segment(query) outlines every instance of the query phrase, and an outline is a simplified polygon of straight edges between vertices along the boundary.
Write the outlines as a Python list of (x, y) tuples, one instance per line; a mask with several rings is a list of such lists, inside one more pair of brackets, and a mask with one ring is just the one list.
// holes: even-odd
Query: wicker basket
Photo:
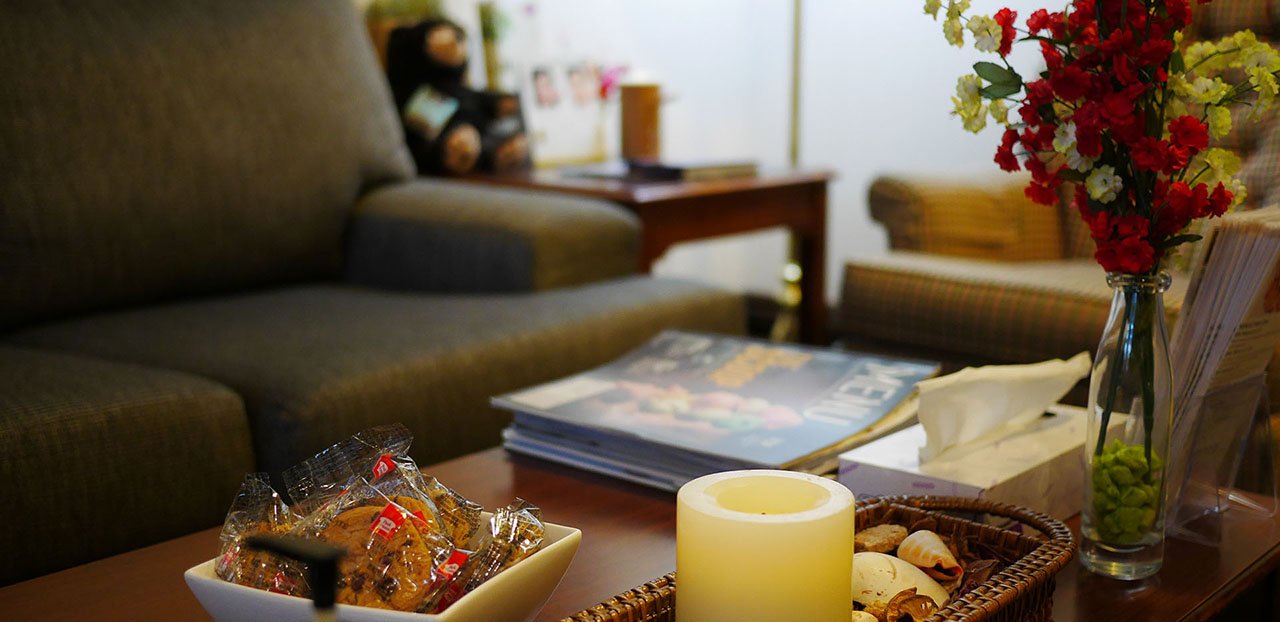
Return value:
[[(1029, 509), (976, 499), (949, 497), (889, 497), (859, 502), (856, 514), (857, 529), (889, 522), (908, 525), (925, 518), (935, 518), (940, 535), (965, 537), (1016, 561), (971, 591), (952, 600), (928, 621), (957, 620), (971, 622), (1047, 621), (1051, 619), (1054, 576), (1074, 556), (1075, 544), (1069, 528), (1061, 522)], [(563, 620), (562, 622), (675, 622), (676, 581), (673, 573), (633, 589)], [(987, 514), (1015, 520), (1039, 533), (998, 528), (959, 517), (954, 514), (977, 515)]]

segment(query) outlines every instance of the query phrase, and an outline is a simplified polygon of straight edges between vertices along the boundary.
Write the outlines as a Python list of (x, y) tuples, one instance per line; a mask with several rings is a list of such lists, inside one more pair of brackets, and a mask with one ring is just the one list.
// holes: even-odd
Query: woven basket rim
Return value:
[[(1045, 538), (1017, 560), (970, 591), (950, 601), (933, 615), (929, 620), (958, 619), (973, 622), (1041, 588), (1048, 588), (1054, 576), (1074, 558), (1076, 546), (1072, 532), (1063, 522), (1028, 508), (980, 499), (942, 496), (887, 496), (861, 499), (856, 502), (859, 511), (896, 507), (925, 512), (958, 512), (995, 515), (1010, 518), (1039, 531)], [(589, 620), (624, 620), (615, 614), (629, 612), (634, 605), (647, 610), (652, 602), (668, 598), (676, 588), (674, 571), (565, 618), (562, 622)], [(984, 528), (1013, 533), (1009, 530), (968, 520), (957, 516), (945, 515), (947, 520), (960, 522), (980, 529)], [(1035, 539), (1024, 533), (1016, 533), (1019, 539)], [(651, 618), (636, 618), (629, 614), (626, 620), (647, 620)]]
[[(894, 505), (925, 511), (963, 512), (998, 515), (1016, 520), (1041, 532), (1046, 538), (1037, 546), (972, 590), (950, 601), (929, 619), (954, 619), (952, 615), (964, 615), (966, 606), (978, 606), (985, 601), (1000, 606), (1011, 602), (1023, 594), (1046, 585), (1074, 557), (1076, 545), (1070, 528), (1060, 521), (1044, 514), (1024, 507), (980, 499), (942, 496), (889, 496), (867, 499), (864, 507), (869, 509), (878, 504)], [(949, 515), (947, 519), (960, 521), (981, 527), (985, 525)], [(1030, 538), (1025, 534), (1019, 534), (1019, 538)], [(971, 621), (978, 618), (966, 617)]]

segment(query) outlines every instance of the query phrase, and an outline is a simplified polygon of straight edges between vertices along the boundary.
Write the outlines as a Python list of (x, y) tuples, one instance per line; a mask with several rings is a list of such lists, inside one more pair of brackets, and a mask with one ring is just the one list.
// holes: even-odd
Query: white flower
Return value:
[(1058, 126), (1055, 130), (1055, 134), (1052, 144), (1055, 151), (1064, 156), (1067, 166), (1075, 170), (1083, 172), (1089, 170), (1097, 160), (1092, 158), (1081, 155), (1077, 150), (1076, 127), (1072, 121)]
[(1086, 188), (1090, 197), (1104, 204), (1115, 200), (1119, 191), (1123, 189), (1123, 183), (1120, 177), (1116, 175), (1113, 167), (1109, 165), (1102, 165), (1092, 171), (1085, 180)]
[(975, 16), (969, 19), (967, 27), (974, 35), (976, 49), (983, 52), (995, 52), (999, 50), (1002, 34), (1002, 28), (995, 20), (987, 16)]

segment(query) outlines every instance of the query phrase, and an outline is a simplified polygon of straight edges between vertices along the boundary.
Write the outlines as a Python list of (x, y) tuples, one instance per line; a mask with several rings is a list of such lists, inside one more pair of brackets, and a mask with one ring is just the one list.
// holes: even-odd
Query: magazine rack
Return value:
[[(1275, 515), (1280, 504), (1277, 500), (1276, 466), (1265, 375), (1259, 375), (1212, 391), (1190, 410), (1197, 419), (1179, 491), (1170, 491), (1173, 511), (1169, 514), (1168, 534), (1186, 540), (1212, 545), (1221, 542), (1222, 513), (1232, 509), (1265, 517)], [(1249, 496), (1242, 495), (1237, 487), (1243, 479), (1242, 467), (1247, 467)], [(1246, 453), (1250, 458), (1246, 465)]]

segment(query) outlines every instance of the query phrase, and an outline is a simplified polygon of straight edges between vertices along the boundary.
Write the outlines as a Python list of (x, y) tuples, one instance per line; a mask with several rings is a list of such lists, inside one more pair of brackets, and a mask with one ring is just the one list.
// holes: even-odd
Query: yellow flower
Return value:
[(976, 49), (982, 52), (995, 52), (999, 49), (1002, 33), (1000, 25), (993, 19), (987, 16), (975, 16), (969, 19), (967, 27), (974, 35)]
[(1241, 161), (1238, 155), (1229, 150), (1220, 148), (1211, 148), (1200, 154), (1206, 166), (1212, 171), (1215, 181), (1224, 181), (1234, 176), (1240, 171)]
[(1093, 170), (1084, 181), (1090, 197), (1104, 204), (1113, 201), (1123, 187), (1123, 183), (1120, 177), (1116, 175), (1113, 167), (1108, 165), (1102, 165)]
[(929, 15), (936, 20), (938, 12), (941, 8), (941, 0), (926, 0), (924, 7), (924, 13)]
[(1206, 72), (1212, 71), (1223, 68), (1228, 60), (1224, 55), (1213, 56), (1219, 51), (1217, 45), (1209, 41), (1199, 41), (1188, 46), (1183, 53), (1184, 64), (1186, 68)]
[(1259, 42), (1242, 49), (1236, 65), (1248, 69), (1261, 68), (1269, 72), (1280, 70), (1280, 55), (1269, 44)]
[(947, 41), (952, 45), (958, 47), (963, 47), (964, 43), (963, 34), (963, 26), (959, 18), (948, 18), (943, 25), (943, 31)]
[(1254, 120), (1272, 106), (1276, 96), (1280, 91), (1280, 86), (1277, 82), (1276, 76), (1266, 69), (1261, 67), (1256, 67), (1248, 70), (1249, 81), (1258, 94), (1258, 98), (1250, 110), (1249, 119)]
[(982, 87), (982, 81), (981, 77), (975, 74), (961, 75), (957, 80), (956, 89), (956, 95), (964, 106), (972, 108), (980, 105), (982, 97), (980, 91)]
[(944, 34), (948, 42), (952, 45), (959, 47), (963, 47), (963, 25), (961, 21), (962, 14), (970, 8), (970, 0), (948, 0), (946, 14), (946, 18), (943, 27)]
[(1221, 138), (1229, 133), (1232, 127), (1232, 121), (1230, 112), (1225, 106), (1207, 106), (1206, 110), (1209, 132), (1213, 138)]
[(1185, 115), (1189, 113), (1186, 101), (1182, 98), (1176, 96), (1176, 93), (1170, 93), (1165, 104), (1166, 108), (1166, 118), (1170, 119)]
[(953, 114), (960, 117), (964, 123), (964, 128), (973, 133), (981, 131), (986, 125), (987, 106), (983, 105), (980, 92), (982, 81), (978, 75), (964, 75), (957, 80), (956, 95), (952, 100), (954, 105)]
[(1203, 76), (1196, 77), (1193, 81), (1189, 82), (1183, 77), (1179, 75), (1170, 76), (1169, 83), (1176, 93), (1196, 103), (1205, 104), (1216, 104), (1230, 92), (1231, 87), (1219, 78), (1210, 78)]
[(989, 105), (989, 111), (993, 119), (997, 122), (1006, 126), (1009, 124), (1008, 117), (1009, 107), (1003, 100), (992, 100)]

